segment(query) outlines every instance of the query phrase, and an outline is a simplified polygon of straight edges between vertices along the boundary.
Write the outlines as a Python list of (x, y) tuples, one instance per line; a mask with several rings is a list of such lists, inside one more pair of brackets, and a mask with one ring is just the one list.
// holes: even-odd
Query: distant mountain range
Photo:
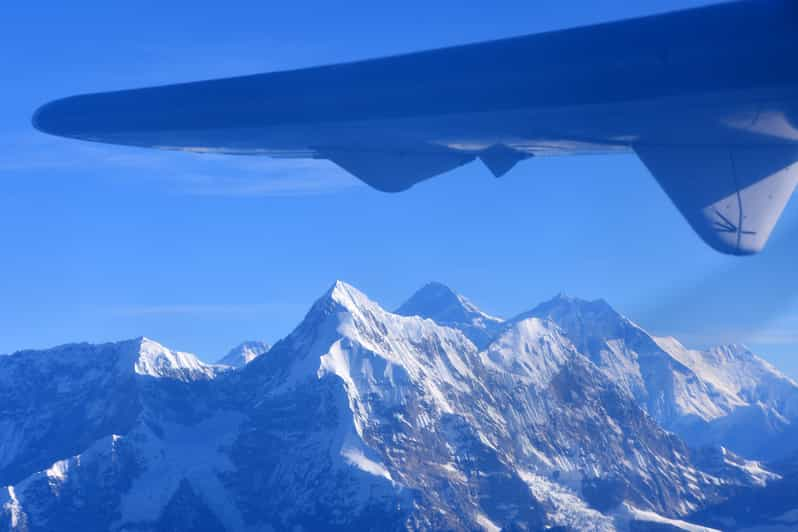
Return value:
[(225, 356), (217, 362), (218, 365), (229, 366), (236, 368), (240, 368), (251, 362), (256, 358), (266, 353), (272, 348), (270, 344), (260, 341), (246, 341), (234, 348)]
[(740, 345), (690, 351), (673, 338), (655, 338), (604, 302), (559, 296), (507, 321), (491, 316), (445, 286), (434, 282), (422, 288), (395, 312), (388, 312), (353, 287), (339, 281), (314, 304), (296, 330), (272, 347), (260, 342), (244, 342), (213, 366), (144, 338), (103, 345), (76, 344), (0, 357), (0, 487), (0, 530), (28, 531), (483, 530), (756, 530), (798, 530), (798, 385)]

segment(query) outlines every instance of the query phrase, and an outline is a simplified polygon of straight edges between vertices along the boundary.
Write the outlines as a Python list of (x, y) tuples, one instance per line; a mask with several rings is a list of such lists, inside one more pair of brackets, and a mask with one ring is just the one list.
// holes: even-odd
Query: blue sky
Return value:
[(44, 136), (30, 129), (30, 114), (40, 104), (66, 95), (301, 67), (537, 32), (709, 3), (696, 1), (542, 0), (488, 4), (464, 2), (239, 2), (198, 4), (194, 2), (87, 2), (5, 6), (0, 55), (5, 72), (0, 112), (0, 353), (77, 341), (105, 341), (144, 335), (213, 360), (242, 339), (276, 340), (291, 330), (311, 303), (338, 278), (347, 280), (391, 309), (427, 280), (440, 280), (463, 292), (489, 312), (510, 317), (561, 291), (587, 298), (602, 297), (655, 333), (676, 335), (695, 347), (720, 342), (746, 342), (790, 374), (798, 376), (798, 308), (794, 303), (798, 282), (791, 273), (798, 227), (798, 205), (790, 205), (765, 255), (744, 260), (720, 256), (699, 242), (637, 159), (631, 156), (600, 156), (526, 161), (497, 181), (478, 162), (394, 196), (371, 190), (326, 162), (203, 156), (88, 144)]

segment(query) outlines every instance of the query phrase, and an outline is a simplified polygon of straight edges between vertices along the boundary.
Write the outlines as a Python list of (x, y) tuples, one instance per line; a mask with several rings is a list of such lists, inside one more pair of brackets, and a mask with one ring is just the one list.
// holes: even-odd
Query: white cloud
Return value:
[(360, 182), (328, 161), (307, 159), (275, 159), (266, 157), (201, 154), (162, 151), (88, 143), (73, 140), (50, 137), (32, 131), (16, 135), (0, 135), (0, 170), (6, 177), (14, 173), (70, 172), (79, 171), (111, 176), (117, 179), (131, 178), (155, 183), (167, 192), (192, 195), (236, 197), (313, 195), (333, 193), (340, 190), (358, 186)]

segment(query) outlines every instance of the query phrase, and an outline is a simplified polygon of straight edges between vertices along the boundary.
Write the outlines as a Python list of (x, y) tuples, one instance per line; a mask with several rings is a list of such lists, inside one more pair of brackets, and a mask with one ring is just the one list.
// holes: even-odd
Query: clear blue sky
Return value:
[(313, 300), (339, 278), (349, 281), (391, 309), (427, 280), (440, 280), (456, 288), (492, 313), (511, 316), (561, 291), (587, 298), (602, 297), (655, 333), (676, 335), (695, 346), (727, 341), (744, 341), (791, 374), (798, 376), (798, 308), (794, 303), (798, 281), (792, 273), (798, 238), (798, 205), (791, 205), (765, 255), (752, 259), (723, 258), (699, 242), (637, 159), (627, 156), (529, 160), (498, 181), (476, 162), (400, 195), (385, 195), (369, 189), (327, 163), (196, 156), (80, 143), (39, 135), (28, 125), (33, 109), (49, 100), (73, 94), (294, 68), (537, 32), (709, 3), (692, 0), (570, 0), (487, 2), (400, 2), (206, 2), (83, 2), (13, 3), (4, 7), (0, 54), (4, 73), (0, 103), (0, 352), (78, 341), (107, 341), (143, 335), (212, 360), (243, 339), (278, 340), (297, 323)]

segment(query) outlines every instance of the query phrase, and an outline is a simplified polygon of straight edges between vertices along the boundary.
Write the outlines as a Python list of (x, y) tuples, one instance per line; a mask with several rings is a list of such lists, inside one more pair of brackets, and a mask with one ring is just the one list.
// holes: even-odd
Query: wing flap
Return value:
[(764, 248), (782, 212), (798, 184), (798, 146), (636, 146), (635, 150), (684, 217), (703, 240), (718, 251), (735, 255), (748, 255), (757, 253)]

